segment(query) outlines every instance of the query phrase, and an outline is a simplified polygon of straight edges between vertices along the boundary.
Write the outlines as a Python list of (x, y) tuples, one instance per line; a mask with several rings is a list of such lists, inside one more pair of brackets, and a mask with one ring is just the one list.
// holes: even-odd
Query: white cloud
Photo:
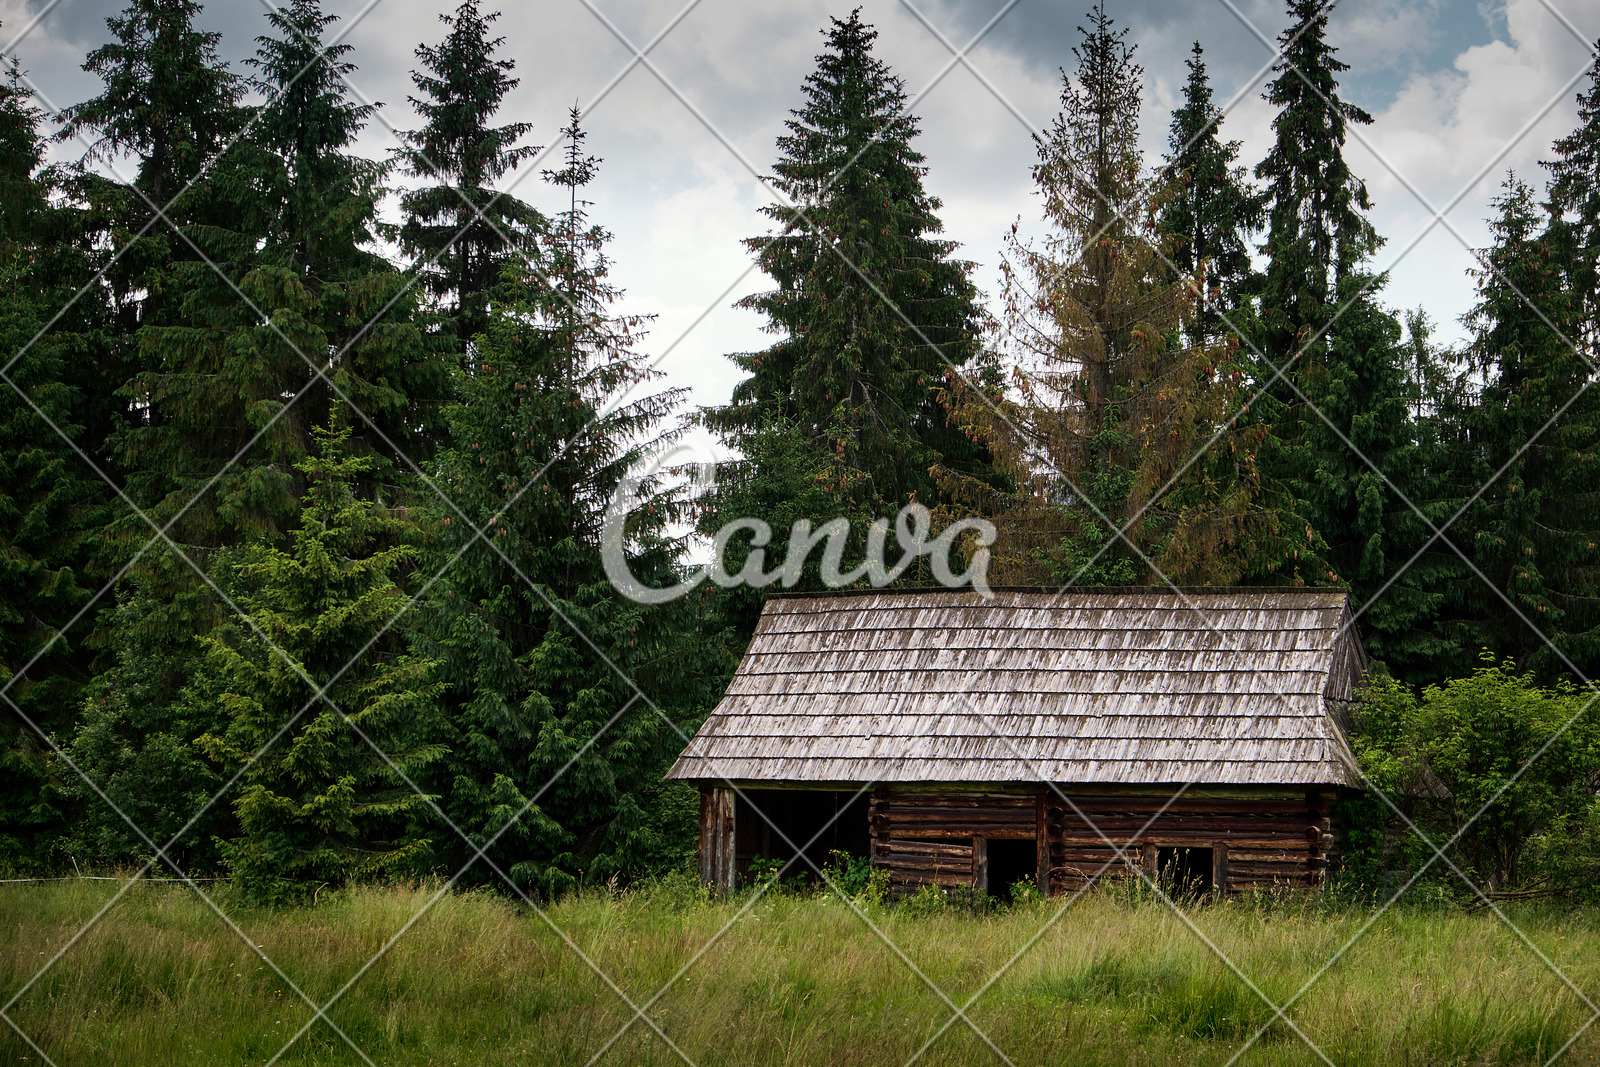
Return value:
[[(1429, 221), (1432, 214), (1411, 189), (1421, 192), (1437, 208), (1442, 208), (1478, 176), (1448, 217), (1461, 236), (1475, 246), (1486, 242), (1485, 218), (1508, 168), (1538, 188), (1545, 179), (1538, 162), (1550, 158), (1552, 141), (1572, 129), (1577, 119), (1573, 97), (1587, 82), (1565, 92), (1562, 86), (1588, 66), (1587, 48), (1538, 0), (1510, 0), (1505, 10), (1508, 39), (1470, 47), (1455, 57), (1452, 68), (1412, 75), (1395, 100), (1362, 133), (1371, 146), (1371, 153), (1353, 137), (1347, 153), (1353, 168), (1366, 179), (1377, 206), (1374, 220), (1391, 241), (1378, 262), (1386, 267)], [(1461, 240), (1441, 225), (1395, 265), (1389, 300), (1403, 306), (1425, 305), (1449, 332), (1457, 329), (1455, 320), (1472, 303), (1472, 286), (1464, 271), (1473, 263)], [(1582, 32), (1600, 28), (1600, 2), (1585, 0), (1563, 6)]]

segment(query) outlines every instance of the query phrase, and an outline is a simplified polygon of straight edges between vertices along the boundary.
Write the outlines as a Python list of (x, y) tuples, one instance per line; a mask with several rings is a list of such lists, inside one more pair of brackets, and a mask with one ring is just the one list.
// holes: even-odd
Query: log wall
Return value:
[[(1029, 838), (1036, 841), (1040, 882), (1053, 894), (1072, 892), (1101, 877), (1132, 877), (1140, 865), (1153, 874), (1158, 848), (1212, 848), (1211, 880), (1230, 891), (1275, 887), (1308, 887), (1321, 885), (1333, 841), (1330, 814), (1333, 792), (1237, 788), (1186, 791), (1173, 802), (1170, 793), (1142, 795), (1110, 789), (1061, 795), (1048, 789), (880, 789), (868, 809), (873, 863), (889, 872), (893, 891), (901, 895), (929, 883), (946, 887), (981, 885), (987, 840)], [(1115, 846), (1125, 847), (1120, 859)]]
[(874, 793), (868, 814), (873, 863), (889, 872), (892, 892), (902, 896), (925, 884), (953, 887), (983, 884), (987, 840), (1022, 839), (1038, 841), (1039, 797), (1037, 789), (943, 790), (884, 788)]
[[(1130, 875), (1138, 864), (1153, 874), (1157, 849), (1164, 847), (1196, 847), (1213, 849), (1213, 884), (1221, 880), (1229, 891), (1286, 886), (1305, 887), (1321, 885), (1332, 840), (1330, 820), (1331, 794), (1263, 790), (1253, 796), (1241, 789), (1218, 796), (1185, 794), (1169, 804), (1169, 796), (1067, 793), (1071, 803), (1051, 791), (1043, 796), (1049, 856), (1051, 893), (1070, 892), (1103, 875), (1114, 877)], [(1114, 845), (1124, 846), (1124, 858), (1119, 858)]]

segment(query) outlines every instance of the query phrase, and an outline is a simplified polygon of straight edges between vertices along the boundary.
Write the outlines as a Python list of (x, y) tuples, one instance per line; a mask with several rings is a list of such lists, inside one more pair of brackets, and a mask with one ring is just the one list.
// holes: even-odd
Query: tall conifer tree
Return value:
[(1169, 183), (1160, 218), (1160, 231), (1169, 241), (1169, 256), (1184, 275), (1196, 279), (1200, 289), (1189, 335), (1191, 342), (1201, 344), (1220, 339), (1224, 332), (1220, 315), (1236, 309), (1255, 276), (1247, 236), (1262, 227), (1265, 217), (1265, 198), (1250, 185), (1247, 169), (1236, 164), (1241, 142), (1220, 140), (1222, 113), (1213, 101), (1200, 43), (1194, 43), (1182, 106), (1173, 113), (1169, 134), (1169, 148), (1164, 164)]
[[(227, 557), (237, 595), (251, 625), (232, 619), (207, 640), (210, 669), (195, 684), (199, 699), (223, 709), (227, 726), (197, 742), (223, 773), (244, 770), (234, 804), (239, 834), (221, 843), (222, 858), (238, 885), (253, 896), (268, 901), (308, 899), (319, 884), (426, 869), (433, 849), (423, 814), (428, 800), (406, 783), (443, 755), (436, 663), (410, 650), (404, 626), (384, 630), (407, 603), (420, 553), (412, 526), (362, 493), (361, 484), (375, 460), (350, 456), (345, 447), (350, 431), (337, 423), (319, 430), (316, 451), (299, 464), (307, 486), (299, 524), (286, 550), (257, 542)], [(314, 686), (324, 686), (337, 709), (314, 699)]]
[[(653, 377), (636, 345), (646, 320), (611, 310), (620, 294), (608, 280), (607, 232), (590, 220), (582, 194), (599, 161), (583, 154), (584, 135), (573, 112), (565, 165), (546, 176), (568, 196), (572, 208), (551, 220), (551, 245), (537, 264), (508, 263), (472, 368), (460, 372), (459, 402), (448, 411), (453, 444), (441, 458), (441, 487), (492, 540), (493, 549), (444, 511), (444, 551), (459, 552), (440, 605), (438, 651), (451, 687), (452, 753), (432, 778), (447, 815), (481, 844), (500, 834), (489, 856), (521, 884), (554, 892), (580, 876), (635, 871), (668, 846), (659, 829), (663, 804), (682, 793), (662, 785), (660, 775), (682, 740), (612, 669), (607, 659), (688, 730), (711, 698), (713, 678), (699, 658), (690, 601), (647, 607), (625, 598), (606, 574), (600, 554), (607, 506), (628, 471), (665, 443), (659, 423), (682, 398), (678, 391), (632, 396)], [(665, 495), (630, 517), (625, 541), (636, 576), (652, 585), (671, 585), (680, 544), (664, 534), (667, 520), (684, 518)], [(456, 841), (452, 864), (471, 858)]]
[(1256, 167), (1256, 177), (1264, 181), (1268, 212), (1267, 268), (1262, 287), (1261, 310), (1267, 353), (1282, 366), (1330, 321), (1340, 281), (1352, 275), (1380, 244), (1376, 231), (1363, 213), (1371, 208), (1365, 185), (1350, 170), (1343, 156), (1347, 124), (1371, 124), (1371, 115), (1339, 97), (1338, 75), (1349, 68), (1326, 41), (1327, 6), (1314, 0), (1291, 0), (1288, 11), (1294, 23), (1279, 36), (1283, 54), (1263, 98), (1279, 110), (1273, 122), (1274, 144), (1267, 157)]
[[(1592, 387), (1578, 394), (1594, 371), (1567, 340), (1579, 315), (1578, 296), (1563, 284), (1561, 244), (1546, 228), (1546, 215), (1525, 183), (1508, 177), (1491, 226), (1494, 239), (1478, 278), (1478, 302), (1465, 320), (1473, 332), (1469, 358), (1485, 383), (1471, 422), (1474, 463), (1470, 483), (1480, 485), (1507, 462), (1510, 467), (1479, 500), (1469, 518), (1472, 555), (1480, 568), (1534, 626), (1529, 628), (1487, 590), (1480, 591), (1478, 642), (1548, 677), (1561, 677), (1568, 668), (1546, 645), (1544, 637), (1591, 678), (1600, 665), (1600, 404)], [(1570, 400), (1574, 402), (1536, 439), (1536, 433)]]
[[(1267, 391), (1255, 415), (1273, 426), (1262, 464), (1270, 490), (1286, 492), (1314, 540), (1277, 578), (1347, 586), (1362, 617), (1363, 633), (1374, 656), (1398, 667), (1413, 657), (1438, 656), (1439, 644), (1430, 636), (1443, 596), (1426, 569), (1406, 571), (1391, 586), (1388, 579), (1425, 543), (1429, 531), (1411, 503), (1442, 520), (1449, 507), (1431, 496), (1430, 472), (1413, 423), (1416, 386), (1398, 317), (1376, 303), (1386, 278), (1370, 274), (1367, 262), (1382, 242), (1366, 216), (1371, 200), (1343, 156), (1349, 124), (1369, 124), (1372, 117), (1340, 96), (1338, 77), (1347, 68), (1326, 40), (1328, 13), (1315, 0), (1290, 0), (1291, 25), (1280, 38), (1285, 51), (1264, 99), (1278, 107), (1272, 148), (1255, 173), (1265, 181), (1268, 204), (1267, 267), (1261, 288), (1255, 341), (1265, 353), (1255, 379)], [(1275, 378), (1273, 366), (1283, 371), (1294, 388)]]
[[(301, 463), (312, 453), (313, 427), (326, 424), (333, 407), (332, 389), (312, 377), (314, 363), (377, 425), (377, 433), (352, 411), (350, 450), (380, 462), (365, 469), (364, 495), (389, 505), (404, 503), (411, 490), (396, 470), (404, 454), (428, 462), (449, 367), (414, 320), (416, 300), (402, 293), (406, 281), (371, 247), (383, 166), (351, 155), (349, 149), (369, 111), (349, 100), (340, 74), (350, 71), (343, 46), (324, 47), (331, 19), (311, 0), (299, 1), (267, 17), (279, 35), (263, 37), (254, 62), (266, 105), (248, 138), (219, 161), (206, 186), (231, 206), (225, 221), (193, 228), (192, 236), (222, 273), (195, 256), (173, 264), (174, 284), (184, 299), (177, 319), (142, 324), (138, 331), (141, 370), (122, 390), (141, 416), (117, 438), (130, 495), (158, 523), (182, 515), (169, 531), (185, 555), (220, 583), (233, 580), (221, 563), (247, 543), (276, 545), (298, 527), (303, 491)], [(224, 611), (185, 561), (158, 546), (139, 560), (106, 623), (119, 654), (90, 693), (76, 749), (97, 779), (141, 796), (169, 798), (179, 826), (188, 816), (194, 740), (216, 724), (191, 698), (206, 675), (203, 642)], [(125, 513), (115, 524), (124, 558), (152, 535), (143, 518)], [(106, 850), (137, 848), (115, 822), (92, 826), (88, 834)]]
[[(131, 0), (123, 11), (105, 21), (114, 39), (89, 53), (82, 68), (102, 80), (98, 96), (63, 110), (57, 141), (88, 146), (75, 172), (63, 189), (79, 212), (77, 234), (63, 233), (63, 240), (81, 246), (85, 277), (102, 270), (104, 284), (79, 301), (63, 324), (75, 336), (79, 358), (73, 361), (74, 383), (85, 392), (85, 439), (94, 451), (116, 464), (119, 438), (144, 409), (142, 398), (128, 395), (126, 384), (142, 372), (160, 375), (167, 369), (157, 355), (141, 348), (137, 334), (143, 326), (176, 324), (187, 287), (176, 275), (179, 263), (194, 257), (172, 226), (195, 229), (234, 223), (236, 202), (214, 181), (200, 181), (179, 197), (244, 127), (250, 112), (239, 104), (246, 85), (218, 56), (219, 35), (193, 26), (202, 6), (192, 0)], [(100, 164), (113, 165), (128, 181), (97, 171)]]
[(77, 694), (90, 669), (81, 644), (87, 625), (68, 635), (62, 630), (89, 598), (84, 572), (91, 559), (99, 491), (85, 480), (90, 476), (57, 431), (81, 439), (81, 395), (67, 383), (62, 347), (55, 335), (38, 336), (60, 295), (49, 284), (47, 243), (51, 238), (49, 190), (39, 173), (44, 148), (39, 132), (41, 112), (32, 105), (13, 62), (0, 79), (0, 360), (9, 381), (0, 385), (0, 683), (6, 690), (0, 706), (0, 866), (41, 869), (55, 839), (65, 831), (65, 813), (48, 745), (37, 731), (65, 736), (73, 726)]
[[(217, 56), (220, 33), (200, 31), (192, 25), (202, 6), (193, 0), (133, 0), (123, 12), (106, 20), (116, 40), (90, 52), (83, 69), (102, 78), (105, 88), (99, 96), (64, 110), (58, 141), (85, 135), (94, 138), (89, 161), (113, 159), (129, 153), (139, 161), (135, 184), (161, 207), (204, 167), (242, 126), (247, 116), (237, 105), (244, 89), (240, 81)], [(147, 216), (150, 209), (141, 203), (134, 211)]]
[(405, 193), (400, 200), (405, 220), (398, 234), (404, 252), (421, 260), (437, 257), (424, 273), (429, 291), (442, 305), (462, 345), (483, 329), (488, 298), (506, 261), (518, 252), (529, 252), (544, 220), (533, 207), (491, 186), (539, 149), (518, 144), (532, 128), (529, 122), (490, 126), (506, 93), (517, 87), (513, 60), (494, 58), (505, 38), (489, 38), (490, 27), (500, 14), (481, 14), (476, 0), (467, 0), (452, 14), (439, 15), (451, 31), (438, 46), (418, 45), (416, 55), (427, 72), (414, 70), (410, 77), (424, 97), (409, 98), (426, 123), (422, 129), (406, 134), (406, 146), (397, 153), (407, 172), (431, 184)]
[(877, 514), (914, 496), (927, 503), (938, 497), (930, 472), (938, 462), (967, 472), (984, 468), (984, 457), (951, 423), (942, 397), (948, 381), (975, 356), (984, 321), (967, 262), (955, 259), (956, 244), (941, 238), (940, 201), (924, 190), (924, 158), (913, 146), (919, 122), (907, 112), (904, 84), (872, 52), (877, 33), (854, 12), (825, 31), (827, 45), (804, 84), (805, 103), (787, 122), (788, 133), (779, 139), (774, 186), (795, 204), (763, 208), (777, 232), (745, 242), (777, 286), (740, 303), (762, 314), (778, 340), (766, 350), (733, 357), (750, 376), (735, 388), (732, 405), (707, 413), (707, 420), (737, 446), (746, 435), (790, 426), (817, 457), (841, 509)]
[[(1050, 229), (1039, 245), (1009, 240), (1005, 299), (1017, 394), (968, 395), (958, 409), (964, 425), (989, 446), (1020, 491), (988, 495), (977, 481), (952, 479), (946, 485), (993, 515), (1004, 532), (995, 557), (1007, 574), (1000, 580), (1130, 584), (1163, 580), (1227, 584), (1257, 571), (1278, 547), (1275, 520), (1254, 502), (1254, 455), (1262, 431), (1229, 429), (1226, 422), (1244, 398), (1241, 375), (1224, 346), (1184, 346), (1180, 329), (1192, 311), (1185, 280), (1173, 278), (1162, 256), (1143, 235), (1154, 230), (1164, 190), (1143, 166), (1137, 137), (1143, 71), (1134, 61), (1134, 50), (1101, 6), (1095, 9), (1078, 47), (1076, 78), (1063, 75), (1062, 111), (1041, 140), (1034, 174)], [(1185, 466), (1215, 433), (1221, 436), (1185, 471)], [(1127, 528), (1128, 545), (1112, 527)]]
[(1553, 144), (1555, 159), (1548, 164), (1551, 175), (1549, 199), (1555, 222), (1550, 235), (1575, 298), (1572, 336), (1591, 356), (1600, 349), (1600, 45), (1596, 48), (1588, 90), (1577, 97), (1579, 126)]

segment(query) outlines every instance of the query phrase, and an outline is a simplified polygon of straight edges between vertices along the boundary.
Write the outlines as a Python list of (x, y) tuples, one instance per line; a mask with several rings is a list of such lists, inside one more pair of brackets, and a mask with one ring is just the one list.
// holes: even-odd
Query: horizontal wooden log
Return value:
[(922, 855), (933, 856), (938, 855), (951, 856), (970, 855), (972, 848), (970, 841), (964, 844), (958, 843), (923, 841), (903, 842), (896, 839), (875, 845), (875, 855)]
[(1257, 830), (1275, 833), (1285, 832), (1303, 835), (1313, 828), (1319, 836), (1324, 830), (1322, 824), (1301, 818), (1219, 815), (1214, 816), (1146, 817), (1107, 816), (1085, 812), (1086, 818), (1073, 815), (1060, 819), (1047, 819), (1047, 825), (1076, 829), (1091, 827), (1136, 829), (1147, 826), (1184, 830), (1203, 830), (1213, 827), (1224, 827), (1242, 830)]
[(1120, 838), (1109, 834), (1104, 838), (1096, 835), (1074, 834), (1052, 838), (1065, 846), (1109, 846), (1107, 841), (1119, 847), (1132, 847), (1148, 839), (1161, 847), (1209, 847), (1213, 841), (1225, 841), (1231, 850), (1235, 847), (1248, 850), (1272, 850), (1293, 851), (1301, 855), (1309, 855), (1310, 850), (1303, 839), (1236, 837), (1224, 834), (1207, 835), (1203, 834), (1153, 834), (1134, 839)]
[(1012, 810), (1000, 811), (989, 809), (968, 809), (943, 812), (886, 812), (874, 813), (869, 817), (870, 822), (888, 825), (915, 824), (1015, 823), (1036, 822), (1036, 814), (1032, 811)]
[(970, 871), (958, 876), (941, 874), (923, 876), (903, 875), (891, 875), (891, 886), (900, 885), (906, 885), (917, 886), (927, 884), (931, 884), (946, 888), (970, 887), (971, 882)]
[[(970, 853), (963, 855), (911, 855), (903, 854), (873, 856), (873, 865), (887, 867), (897, 867), (918, 866), (932, 868), (970, 868), (971, 857)], [(1302, 866), (1298, 870), (1305, 871)]]
[[(945, 827), (905, 827), (896, 825), (884, 837), (895, 840), (925, 840), (948, 839), (969, 835), (956, 833)], [(1035, 827), (974, 825), (971, 833), (993, 839), (1022, 839), (1035, 840), (1037, 833)]]
[(880, 801), (873, 805), (873, 809), (897, 812), (916, 811), (981, 810), (1033, 810), (1036, 803), (1033, 797), (1011, 797), (1002, 799), (966, 798), (896, 800)]
[(941, 805), (945, 803), (972, 803), (976, 801), (997, 801), (1001, 803), (1033, 803), (1038, 794), (1039, 785), (1023, 785), (1017, 789), (939, 789), (899, 789), (893, 785), (880, 785), (872, 798), (881, 805)]
[(1287, 864), (1235, 864), (1230, 855), (1229, 862), (1230, 878), (1236, 872), (1239, 877), (1268, 877), (1301, 878), (1306, 872), (1302, 866)]
[(1303, 817), (1318, 809), (1303, 802), (1214, 799), (1201, 799), (1185, 796), (1169, 803), (1165, 799), (1145, 798), (1093, 798), (1068, 795), (1072, 801), (1070, 805), (1054, 795), (1047, 796), (1046, 809), (1070, 811), (1074, 806), (1083, 811), (1117, 811), (1149, 814), (1163, 810), (1176, 813), (1194, 812), (1271, 813)]

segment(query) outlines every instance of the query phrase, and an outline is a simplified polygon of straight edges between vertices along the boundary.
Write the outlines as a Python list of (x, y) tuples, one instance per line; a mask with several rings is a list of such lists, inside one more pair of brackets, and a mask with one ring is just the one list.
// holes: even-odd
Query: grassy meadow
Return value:
[[(570, 944), (527, 908), (482, 892), (446, 894), (327, 1011), (330, 1018), (376, 1064), (586, 1064), (611, 1042), (600, 1063), (681, 1064), (664, 1040), (640, 1023), (612, 1042), (632, 1013), (580, 955), (579, 950), (639, 1004), (672, 981), (648, 1014), (692, 1064), (905, 1064), (952, 1013), (907, 962), (962, 1004), (1055, 914), (1060, 902), (1034, 902), (983, 915), (930, 907), (863, 905), (868, 918), (905, 954), (903, 959), (837, 898), (795, 893), (711, 902), (686, 879), (670, 879), (638, 891), (572, 895), (546, 912)], [(57, 1065), (267, 1063), (315, 1013), (188, 888), (140, 883), (19, 998), (8, 1014)], [(1106, 892), (1080, 899), (974, 1003), (968, 1016), (1014, 1064), (1225, 1064), (1272, 1013), (1164, 904)], [(1541, 1064), (1549, 1059), (1592, 1013), (1496, 917), (1412, 902), (1387, 911), (1287, 1014), (1337, 1064)], [(236, 906), (220, 888), (218, 902), (283, 973), (319, 1004), (334, 994), (425, 904), (433, 888), (412, 886), (325, 894), (315, 908), (272, 912)], [(1373, 910), (1283, 899), (1194, 905), (1183, 914), (1269, 996), (1282, 1003), (1369, 918)], [(116, 892), (115, 882), (0, 886), (0, 996), (7, 1000)], [(1600, 995), (1600, 914), (1524, 907), (1508, 914), (1582, 990)], [(947, 1065), (1003, 1062), (960, 1021), (935, 1040), (918, 1063)], [(327, 1025), (317, 1021), (280, 1059), (287, 1064), (363, 1062)], [(1276, 1066), (1322, 1062), (1279, 1022), (1236, 1062)], [(1600, 1023), (1568, 1049), (1562, 1064), (1600, 1064)], [(0, 1033), (0, 1063), (39, 1063), (38, 1054), (8, 1028)], [(678, 972), (726, 925), (726, 933), (679, 976)]]

